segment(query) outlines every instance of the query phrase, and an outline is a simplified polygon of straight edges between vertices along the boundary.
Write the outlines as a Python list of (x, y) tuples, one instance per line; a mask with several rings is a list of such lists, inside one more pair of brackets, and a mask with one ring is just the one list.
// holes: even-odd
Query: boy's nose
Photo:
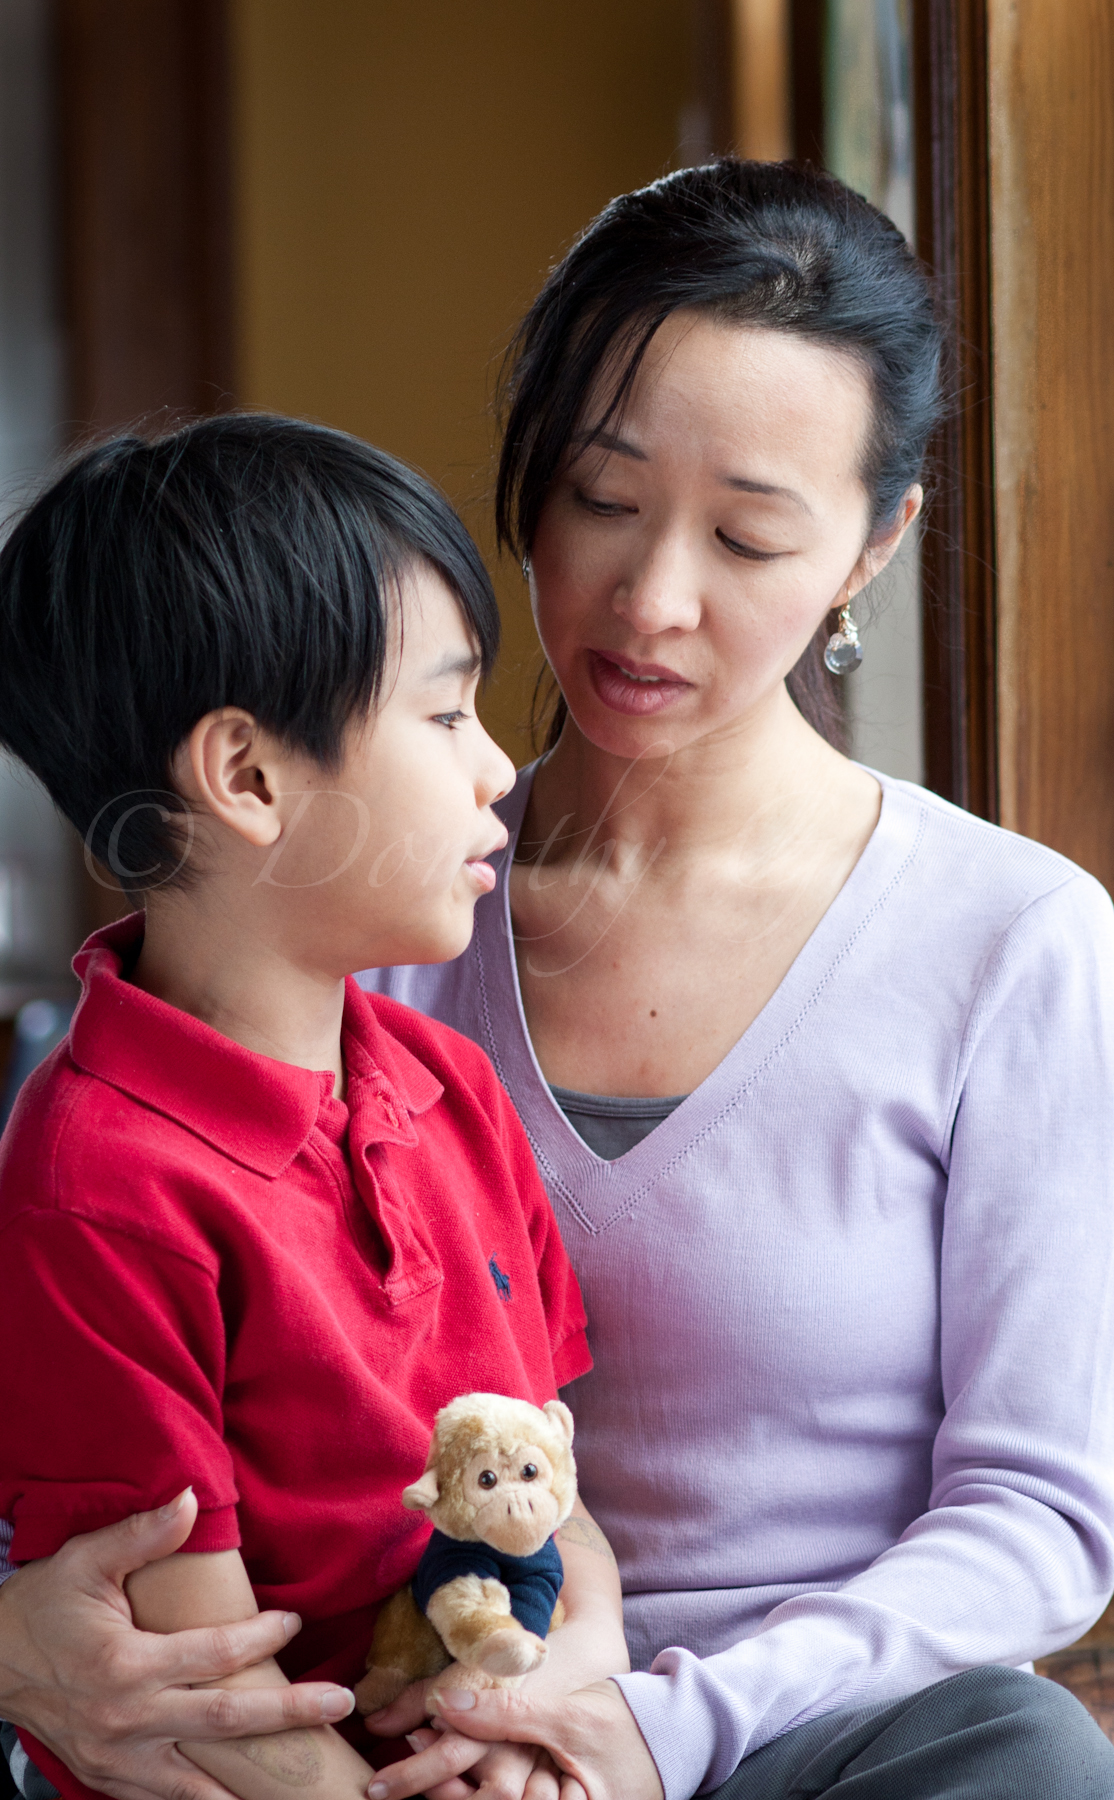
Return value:
[(481, 807), (489, 806), (510, 792), (516, 780), (516, 770), (511, 760), (481, 726), (483, 740), (481, 765), (476, 784), (477, 803)]

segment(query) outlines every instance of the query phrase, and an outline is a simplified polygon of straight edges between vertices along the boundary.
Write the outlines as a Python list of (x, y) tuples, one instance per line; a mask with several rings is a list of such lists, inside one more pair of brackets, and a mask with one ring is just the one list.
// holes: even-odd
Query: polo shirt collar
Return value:
[[(70, 1053), (77, 1066), (172, 1119), (237, 1162), (271, 1178), (281, 1174), (304, 1145), (317, 1120), (324, 1088), (322, 1074), (250, 1051), (189, 1014), (149, 994), (124, 979), (122, 971), (141, 941), (145, 917), (140, 911), (90, 936), (73, 962), (84, 989), (71, 1026)], [(350, 1112), (358, 1111), (361, 1142), (417, 1142), (410, 1117), (427, 1111), (444, 1092), (434, 1075), (381, 1026), (367, 997), (350, 977), (346, 984), (343, 1032)]]

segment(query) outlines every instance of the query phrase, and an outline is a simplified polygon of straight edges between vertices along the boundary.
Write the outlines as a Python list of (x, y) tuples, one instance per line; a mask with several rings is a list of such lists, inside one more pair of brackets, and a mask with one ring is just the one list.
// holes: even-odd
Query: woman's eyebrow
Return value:
[(799, 491), (774, 484), (764, 483), (745, 477), (724, 474), (719, 478), (721, 484), (735, 491), (788, 498), (800, 507), (811, 516), (811, 509)]
[[(641, 462), (651, 461), (648, 453), (621, 436), (607, 431), (585, 431), (574, 436), (573, 442), (579, 451), (596, 448)], [(797, 490), (744, 477), (724, 474), (720, 478), (721, 484), (735, 491), (788, 498), (811, 516), (812, 510), (802, 495)]]
[(650, 461), (648, 454), (624, 438), (607, 431), (586, 431), (574, 435), (573, 442), (578, 450), (597, 448), (642, 462)]

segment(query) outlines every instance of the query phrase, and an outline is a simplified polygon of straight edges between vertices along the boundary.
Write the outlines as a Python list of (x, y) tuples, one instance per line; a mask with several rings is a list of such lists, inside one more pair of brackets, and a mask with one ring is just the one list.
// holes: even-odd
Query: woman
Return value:
[[(856, 660), (853, 602), (893, 554), (921, 504), (920, 467), (938, 405), (939, 334), (923, 276), (893, 226), (833, 180), (791, 169), (726, 162), (675, 176), (609, 207), (548, 281), (520, 337), (500, 483), (501, 527), (526, 561), (539, 632), (564, 696), (547, 758), (522, 776), (505, 809), (514, 847), (465, 957), (443, 969), (387, 971), (372, 980), (474, 1036), (493, 1057), (530, 1133), (586, 1295), (597, 1369), (572, 1389), (583, 1492), (619, 1554), (635, 1673), (555, 1700), (502, 1693), (466, 1710), (440, 1695), (438, 1718), (455, 1727), (379, 1778), (371, 1793), (459, 1796), (488, 1739), (544, 1744), (563, 1771), (565, 1800), (672, 1800), (719, 1787), (735, 1800), (848, 1787), (860, 1796), (1114, 1793), (1114, 1750), (1066, 1693), (1009, 1667), (1075, 1639), (1099, 1613), (1114, 1586), (1114, 1406), (1109, 1377), (1114, 1122), (1114, 931), (1102, 890), (1061, 858), (848, 762), (833, 745), (840, 709), (819, 659)], [(505, 1762), (497, 1790), (547, 1800), (557, 1778)], [(420, 1720), (424, 1700), (416, 1695), (376, 1723), (386, 1732)]]
[[(515, 849), (497, 893), (480, 904), (472, 947), (455, 965), (380, 973), (377, 984), (474, 1036), (493, 1058), (525, 1122), (585, 1292), (596, 1369), (571, 1387), (585, 1500), (617, 1551), (634, 1670), (617, 1683), (671, 1798), (741, 1777), (730, 1793), (785, 1792), (791, 1758), (848, 1729), (847, 1710), (890, 1703), (979, 1665), (1018, 1664), (1072, 1640), (1100, 1613), (1114, 1583), (1108, 1294), (1114, 1137), (1114, 939), (1107, 896), (1061, 858), (850, 763), (825, 740), (817, 654), (830, 634), (836, 666), (857, 653), (848, 611), (918, 513), (924, 447), (938, 407), (939, 338), (924, 277), (894, 227), (831, 179), (728, 162), (678, 175), (610, 206), (550, 278), (520, 337), (498, 498), (503, 536), (526, 558), (538, 631), (565, 702), (555, 744), (502, 807)], [(585, 1769), (628, 1799), (657, 1791), (612, 1686)], [(939, 1788), (891, 1770), (870, 1793), (949, 1792), (939, 1743), (924, 1742)], [(566, 1707), (537, 1734), (570, 1767), (575, 1733)], [(998, 1671), (1010, 1708), (1045, 1699), (1046, 1683)], [(1000, 1743), (996, 1794), (1028, 1791)], [(983, 1678), (961, 1677), (936, 1704), (966, 1708)], [(1089, 1734), (1114, 1793), (1114, 1750)], [(503, 1700), (462, 1720), (515, 1718)], [(623, 1746), (610, 1777), (601, 1741)], [(441, 1767), (434, 1749), (410, 1779)], [(383, 1791), (408, 1791), (400, 1768)]]

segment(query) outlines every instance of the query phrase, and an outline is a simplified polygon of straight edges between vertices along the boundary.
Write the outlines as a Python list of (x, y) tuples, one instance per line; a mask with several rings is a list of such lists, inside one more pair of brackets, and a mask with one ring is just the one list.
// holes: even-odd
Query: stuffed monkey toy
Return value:
[(455, 1659), (454, 1685), (477, 1687), (513, 1687), (546, 1659), (545, 1636), (564, 1619), (559, 1596), (564, 1570), (553, 1536), (569, 1516), (577, 1496), (572, 1415), (561, 1401), (549, 1401), (543, 1409), (498, 1395), (478, 1393), (461, 1396), (437, 1413), (425, 1473), (401, 1495), (404, 1507), (424, 1511), (436, 1526), (410, 1586), (391, 1597), (380, 1610), (364, 1677), (354, 1691), (362, 1714), (384, 1708), (414, 1680), (440, 1673)]

